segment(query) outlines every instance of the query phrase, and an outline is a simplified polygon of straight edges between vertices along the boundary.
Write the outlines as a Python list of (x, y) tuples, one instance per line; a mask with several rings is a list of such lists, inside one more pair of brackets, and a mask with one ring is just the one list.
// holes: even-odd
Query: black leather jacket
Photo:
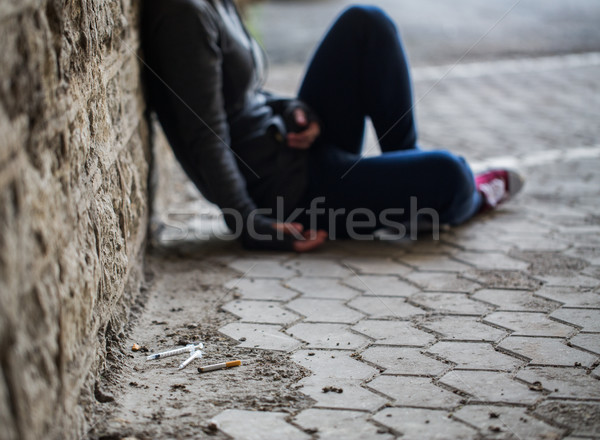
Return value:
[[(234, 210), (245, 220), (255, 208), (275, 208), (277, 195), (283, 197), (285, 210), (279, 217), (291, 212), (305, 192), (307, 183), (307, 152), (287, 147), (282, 137), (274, 134), (285, 130), (283, 116), (293, 108), (304, 105), (297, 101), (276, 97), (262, 90), (265, 59), (259, 45), (248, 35), (231, 0), (143, 0), (142, 33), (144, 57), (147, 65), (146, 80), (151, 106), (156, 112), (170, 144), (183, 168), (206, 198), (225, 211)], [(229, 226), (234, 228), (233, 219), (226, 214), (225, 218)], [(265, 223), (271, 224), (272, 220), (259, 217)]]

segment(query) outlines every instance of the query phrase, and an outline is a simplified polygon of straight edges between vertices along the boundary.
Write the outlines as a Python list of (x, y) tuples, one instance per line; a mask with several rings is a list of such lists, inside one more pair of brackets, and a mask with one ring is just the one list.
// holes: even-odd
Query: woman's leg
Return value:
[[(313, 163), (309, 195), (305, 206), (309, 207), (311, 201), (321, 197), (318, 207), (326, 209), (319, 217), (317, 225), (330, 231), (333, 226), (338, 237), (345, 235), (346, 226), (354, 220), (365, 219), (365, 215), (353, 216), (352, 210), (371, 212), (376, 221), (371, 227), (362, 227), (363, 231), (373, 230), (387, 225), (381, 221), (384, 212), (387, 220), (406, 222), (414, 219), (419, 209), (422, 214), (431, 214), (433, 209), (440, 224), (459, 224), (473, 216), (481, 207), (481, 196), (476, 190), (472, 172), (464, 159), (446, 151), (424, 151), (416, 149), (407, 151), (390, 152), (382, 155), (363, 158), (357, 162), (359, 156), (333, 147), (314, 152), (319, 156)], [(354, 166), (351, 171), (347, 173), (349, 166)], [(334, 210), (338, 210), (337, 215), (332, 215)], [(304, 220), (306, 225), (312, 227), (308, 222)]]
[(299, 92), (299, 97), (313, 108), (322, 120), (322, 131), (321, 140), (326, 144), (336, 145), (351, 153), (358, 153), (362, 147), (365, 115), (370, 117), (378, 135), (382, 152), (415, 148), (416, 138), (411, 86), (405, 54), (395, 25), (382, 10), (369, 6), (354, 6), (343, 12), (333, 25), (314, 54)]

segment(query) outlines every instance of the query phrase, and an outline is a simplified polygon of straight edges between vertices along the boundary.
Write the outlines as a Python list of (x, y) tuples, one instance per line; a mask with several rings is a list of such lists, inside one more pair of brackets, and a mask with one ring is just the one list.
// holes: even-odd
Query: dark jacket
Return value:
[(285, 200), (285, 214), (293, 209), (305, 192), (307, 181), (307, 156), (305, 151), (289, 148), (277, 133), (286, 130), (282, 118), (291, 108), (302, 105), (298, 101), (279, 98), (262, 91), (265, 58), (258, 44), (249, 36), (231, 0), (144, 0), (142, 20), (143, 51), (147, 69), (146, 81), (151, 105), (156, 112), (170, 144), (183, 168), (206, 198), (226, 211), (232, 209), (240, 213), (245, 220), (254, 208), (274, 208), (276, 197), (281, 195)]

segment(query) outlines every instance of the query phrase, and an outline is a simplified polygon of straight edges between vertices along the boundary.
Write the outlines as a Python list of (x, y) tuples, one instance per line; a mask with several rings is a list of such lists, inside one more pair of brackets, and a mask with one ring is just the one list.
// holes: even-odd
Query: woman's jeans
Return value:
[[(473, 216), (479, 209), (481, 198), (475, 187), (473, 174), (464, 159), (445, 151), (425, 151), (418, 149), (410, 79), (405, 54), (395, 25), (385, 13), (376, 7), (354, 6), (342, 13), (320, 44), (309, 66), (298, 96), (310, 106), (320, 118), (322, 134), (310, 151), (310, 182), (304, 208), (312, 208), (312, 222), (308, 225), (308, 216), (301, 219), (307, 226), (323, 228), (342, 236), (353, 236), (346, 226), (353, 222), (355, 231), (363, 233), (387, 226), (423, 219), (434, 222), (437, 214), (440, 224), (459, 224)], [(381, 155), (366, 157), (361, 156), (366, 116), (372, 120), (382, 151)]]

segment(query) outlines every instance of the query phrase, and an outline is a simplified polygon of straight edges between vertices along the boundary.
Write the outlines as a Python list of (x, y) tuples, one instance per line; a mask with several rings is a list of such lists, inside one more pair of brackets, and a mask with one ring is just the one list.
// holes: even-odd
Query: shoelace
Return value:
[(489, 182), (480, 184), (478, 190), (483, 193), (486, 199), (486, 203), (493, 207), (497, 206), (500, 201), (504, 198), (506, 193), (505, 184), (502, 179), (494, 179)]

